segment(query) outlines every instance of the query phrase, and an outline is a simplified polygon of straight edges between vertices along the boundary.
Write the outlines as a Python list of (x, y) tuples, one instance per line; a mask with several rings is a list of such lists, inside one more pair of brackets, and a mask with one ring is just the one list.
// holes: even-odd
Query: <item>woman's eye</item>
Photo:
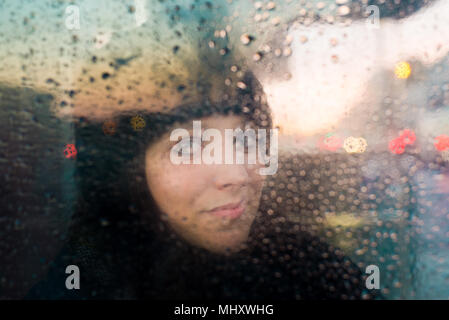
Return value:
[(191, 138), (182, 139), (177, 145), (178, 149), (178, 153), (180, 156), (183, 155), (190, 155), (194, 154), (194, 150), (197, 148), (201, 149), (202, 143), (201, 139), (190, 137)]
[(192, 149), (197, 148), (201, 148), (202, 144), (202, 140), (198, 138), (191, 137), (190, 140), (190, 145)]
[(245, 153), (255, 149), (257, 145), (257, 140), (256, 138), (251, 136), (246, 136), (248, 137), (235, 137), (234, 139), (234, 143), (236, 146), (237, 147), (242, 147)]
[(265, 146), (265, 148), (268, 148), (267, 143), (267, 137), (262, 135), (261, 137), (259, 134), (258, 139), (259, 146)]
[(246, 146), (248, 150), (252, 150), (256, 148), (257, 144), (257, 139), (254, 137), (250, 137), (246, 140)]

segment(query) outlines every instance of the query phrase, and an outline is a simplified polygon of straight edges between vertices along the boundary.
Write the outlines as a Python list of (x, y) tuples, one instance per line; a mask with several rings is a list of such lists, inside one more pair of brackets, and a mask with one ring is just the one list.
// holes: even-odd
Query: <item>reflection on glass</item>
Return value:
[[(216, 297), (300, 299), (313, 298), (364, 299), (447, 299), (449, 260), (448, 241), (449, 89), (448, 66), (449, 4), (444, 0), (358, 1), (323, 0), (279, 1), (113, 1), (109, 0), (39, 3), (0, 0), (0, 137), (1, 201), (0, 234), (5, 236), (0, 255), (0, 298), (14, 298), (212, 298)], [(264, 163), (200, 161), (195, 150), (205, 150), (212, 160), (226, 157), (225, 131), (238, 129), (279, 130), (279, 141), (266, 134), (266, 140), (254, 139), (253, 146), (265, 145)], [(176, 142), (169, 137), (177, 128), (193, 137), (192, 122), (201, 121), (203, 133), (209, 130), (211, 140), (188, 140), (178, 155), (192, 158), (192, 164), (174, 163), (170, 157)], [(65, 290), (66, 266), (79, 265), (83, 279), (80, 290)], [(372, 265), (380, 268), (380, 289), (369, 289), (365, 283)], [(251, 159), (251, 139), (239, 143), (238, 138), (233, 147), (245, 149), (244, 159)], [(259, 170), (276, 164), (273, 174), (260, 175)]]

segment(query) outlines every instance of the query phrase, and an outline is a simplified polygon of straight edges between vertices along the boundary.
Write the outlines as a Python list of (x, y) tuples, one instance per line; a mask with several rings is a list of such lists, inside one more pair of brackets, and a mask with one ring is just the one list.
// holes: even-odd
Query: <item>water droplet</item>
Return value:
[(339, 7), (337, 11), (339, 15), (343, 16), (348, 15), (351, 11), (349, 7), (344, 5), (344, 6)]

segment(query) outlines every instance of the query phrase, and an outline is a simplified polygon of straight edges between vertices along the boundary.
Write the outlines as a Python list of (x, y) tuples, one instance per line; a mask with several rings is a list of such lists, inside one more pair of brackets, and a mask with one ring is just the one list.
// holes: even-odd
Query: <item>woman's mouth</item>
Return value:
[(231, 219), (235, 219), (241, 216), (245, 211), (246, 207), (246, 203), (242, 200), (242, 201), (235, 203), (230, 203), (223, 206), (216, 207), (211, 210), (207, 211), (207, 213), (209, 213), (219, 217), (225, 217)]

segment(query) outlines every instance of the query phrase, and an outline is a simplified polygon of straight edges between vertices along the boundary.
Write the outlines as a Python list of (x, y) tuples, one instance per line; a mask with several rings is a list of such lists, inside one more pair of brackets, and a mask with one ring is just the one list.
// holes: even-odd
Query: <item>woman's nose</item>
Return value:
[(246, 168), (244, 165), (232, 164), (224, 164), (216, 167), (214, 181), (216, 188), (220, 190), (227, 189), (238, 189), (247, 185), (249, 181), (249, 176)]

